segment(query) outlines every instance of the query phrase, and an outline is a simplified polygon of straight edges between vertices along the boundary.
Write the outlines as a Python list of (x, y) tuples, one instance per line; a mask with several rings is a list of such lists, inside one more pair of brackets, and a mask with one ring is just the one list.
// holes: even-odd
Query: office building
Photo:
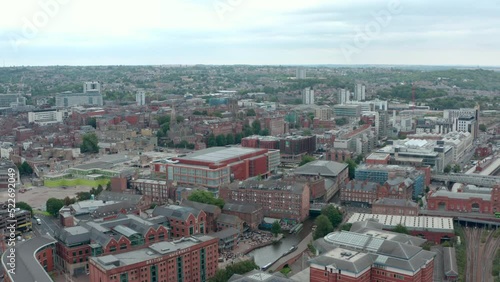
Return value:
[(332, 116), (332, 109), (328, 106), (321, 106), (315, 109), (315, 118), (317, 118), (320, 120), (331, 120)]
[(310, 189), (308, 183), (295, 183), (292, 181), (280, 181), (276, 180), (258, 181), (247, 181), (233, 182), (220, 188), (220, 197), (227, 201), (242, 204), (253, 204), (262, 207), (264, 216), (273, 218), (291, 220), (297, 222), (302, 222), (308, 217), (310, 204), (309, 202), (310, 196)]
[(382, 225), (375, 222), (354, 222), (350, 231), (333, 232), (313, 242), (320, 255), (310, 260), (310, 281), (320, 282), (343, 281), (375, 282), (380, 281), (388, 282), (397, 281), (433, 282), (434, 261), (435, 253), (425, 250), (421, 247), (427, 240), (415, 237), (382, 230)]
[[(479, 132), (479, 114), (480, 108), (477, 106), (473, 108), (449, 109), (443, 111), (443, 118), (447, 120), (452, 123), (453, 131), (466, 131), (472, 133), (475, 140), (478, 136)], [(460, 118), (464, 118), (460, 121), (459, 120)]]
[(0, 94), (0, 108), (14, 108), (27, 105), (26, 104), (26, 98), (21, 95), (23, 94), (17, 93), (15, 94)]
[(7, 189), (9, 188), (9, 183), (13, 184), (17, 184), (20, 183), (20, 175), (17, 167), (12, 161), (5, 159), (1, 159), (0, 162), (0, 190)]
[(334, 115), (337, 117), (359, 117), (361, 114), (361, 107), (360, 105), (350, 104), (339, 104), (333, 106)]
[(146, 96), (144, 91), (138, 91), (136, 94), (136, 102), (138, 106), (144, 106), (146, 104), (145, 100), (145, 96)]
[(242, 139), (241, 144), (243, 147), (252, 148), (279, 149), (279, 155), (280, 159), (276, 159), (277, 155), (269, 158), (270, 162), (273, 167), (279, 165), (279, 161), (287, 163), (299, 163), (304, 155), (314, 153), (316, 150), (316, 136), (309, 136), (291, 135), (279, 137), (254, 135)]
[(55, 123), (59, 123), (63, 121), (63, 113), (64, 112), (53, 109), (50, 109), (46, 110), (39, 110), (31, 112), (28, 112), (28, 121), (29, 123), (33, 123), (41, 125), (46, 125)]
[(314, 90), (310, 88), (305, 88), (302, 92), (302, 103), (308, 105), (314, 105), (315, 103), (315, 97)]
[(96, 106), (103, 106), (103, 99), (101, 91), (101, 86), (99, 82), (85, 82), (83, 86), (83, 93), (78, 93), (66, 92), (56, 95), (56, 107), (69, 107), (89, 105)]
[(214, 276), (218, 266), (218, 238), (204, 235), (181, 238), (181, 239), (169, 242), (159, 242), (146, 247), (117, 254), (110, 254), (98, 257), (91, 257), (89, 261), (90, 273), (88, 277), (91, 282), (138, 281), (207, 281)]
[(372, 164), (360, 164), (355, 171), (355, 179), (358, 181), (368, 181), (375, 182), (382, 185), (388, 180), (390, 176), (409, 178), (413, 181), (413, 198), (417, 199), (419, 195), (423, 194), (426, 185), (430, 185), (430, 170), (422, 168), (421, 170), (411, 166), (404, 166), (380, 164), (370, 165)]
[(366, 90), (365, 85), (363, 85), (359, 83), (358, 82), (355, 86), (354, 93), (354, 97), (356, 101), (364, 101), (366, 98)]

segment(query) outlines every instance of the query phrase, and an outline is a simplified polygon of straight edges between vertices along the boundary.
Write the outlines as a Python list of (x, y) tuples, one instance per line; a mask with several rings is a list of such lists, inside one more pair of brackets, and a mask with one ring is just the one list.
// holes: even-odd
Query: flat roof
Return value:
[[(40, 264), (36, 258), (35, 253), (40, 249), (51, 244), (57, 243), (55, 239), (49, 236), (43, 235), (45, 236), (35, 237), (24, 242), (17, 242), (15, 248), (16, 261), (15, 262), (15, 274), (7, 273), (7, 274), (12, 282), (24, 282), (28, 281), (45, 282), (51, 282), (53, 281), (49, 275)], [(7, 264), (10, 259), (6, 257), (11, 253), (7, 251), (2, 256), (2, 264), (5, 271), (12, 269)]]
[(368, 219), (377, 219), (379, 223), (383, 224), (385, 228), (395, 228), (399, 223), (411, 230), (420, 230), (439, 231), (454, 232), (453, 217), (439, 217), (417, 216), (403, 216), (391, 215), (375, 214), (355, 213), (349, 218), (348, 223), (353, 223), (367, 220)]
[(439, 190), (432, 193), (429, 198), (438, 197), (446, 197), (456, 199), (463, 199), (465, 200), (473, 198), (479, 198), (485, 201), (490, 201), (491, 199), (491, 194), (472, 193), (462, 192), (458, 193), (445, 190)]
[(198, 161), (207, 161), (216, 163), (224, 161), (230, 159), (240, 157), (244, 155), (258, 152), (267, 151), (266, 149), (260, 149), (241, 147), (214, 147), (200, 150), (182, 157), (178, 157), (177, 159), (191, 160)]

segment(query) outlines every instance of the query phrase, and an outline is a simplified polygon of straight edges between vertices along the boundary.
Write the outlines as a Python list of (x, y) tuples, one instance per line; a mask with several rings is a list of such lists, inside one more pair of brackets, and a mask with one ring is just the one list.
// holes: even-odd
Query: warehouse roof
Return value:
[(193, 153), (182, 157), (178, 157), (177, 159), (181, 159), (198, 161), (211, 162), (217, 163), (218, 162), (222, 162), (234, 158), (242, 157), (242, 156), (253, 153), (267, 151), (266, 149), (260, 149), (241, 147), (213, 147), (197, 151)]
[(427, 230), (431, 231), (454, 232), (453, 218), (449, 217), (438, 217), (416, 216), (404, 216), (390, 215), (374, 214), (354, 213), (348, 221), (348, 223), (353, 223), (366, 220), (371, 218), (375, 219), (379, 222), (384, 225), (384, 228), (395, 228), (399, 223), (411, 230)]

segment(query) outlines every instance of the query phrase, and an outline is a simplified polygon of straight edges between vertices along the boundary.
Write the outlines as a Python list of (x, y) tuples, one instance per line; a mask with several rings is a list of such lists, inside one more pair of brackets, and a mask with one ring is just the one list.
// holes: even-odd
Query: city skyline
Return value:
[(10, 12), (0, 18), (0, 47), (3, 51), (0, 61), (4, 66), (23, 65), (132, 65), (195, 64), (304, 65), (334, 64), (347, 65), (374, 65), (378, 64), (405, 65), (500, 66), (500, 47), (499, 8), (489, 1), (451, 1), (407, 3), (402, 1), (357, 1), (353, 3), (320, 0), (310, 1), (281, 1), (265, 2), (261, 0), (170, 1), (149, 0), (138, 4), (109, 1), (102, 3), (93, 0), (82, 2), (63, 0), (43, 0), (28, 5), (12, 2), (3, 5), (2, 10)]

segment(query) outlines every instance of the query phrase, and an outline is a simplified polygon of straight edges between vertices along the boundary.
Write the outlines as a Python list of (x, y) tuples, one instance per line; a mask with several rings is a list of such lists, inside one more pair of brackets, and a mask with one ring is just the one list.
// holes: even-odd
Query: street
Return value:
[(35, 234), (40, 235), (44, 235), (48, 234), (54, 237), (56, 232), (57, 231), (61, 228), (56, 221), (58, 220), (55, 218), (39, 214), (35, 216), (40, 219), (42, 224), (38, 225), (35, 220), (35, 222), (33, 222), (33, 227)]

